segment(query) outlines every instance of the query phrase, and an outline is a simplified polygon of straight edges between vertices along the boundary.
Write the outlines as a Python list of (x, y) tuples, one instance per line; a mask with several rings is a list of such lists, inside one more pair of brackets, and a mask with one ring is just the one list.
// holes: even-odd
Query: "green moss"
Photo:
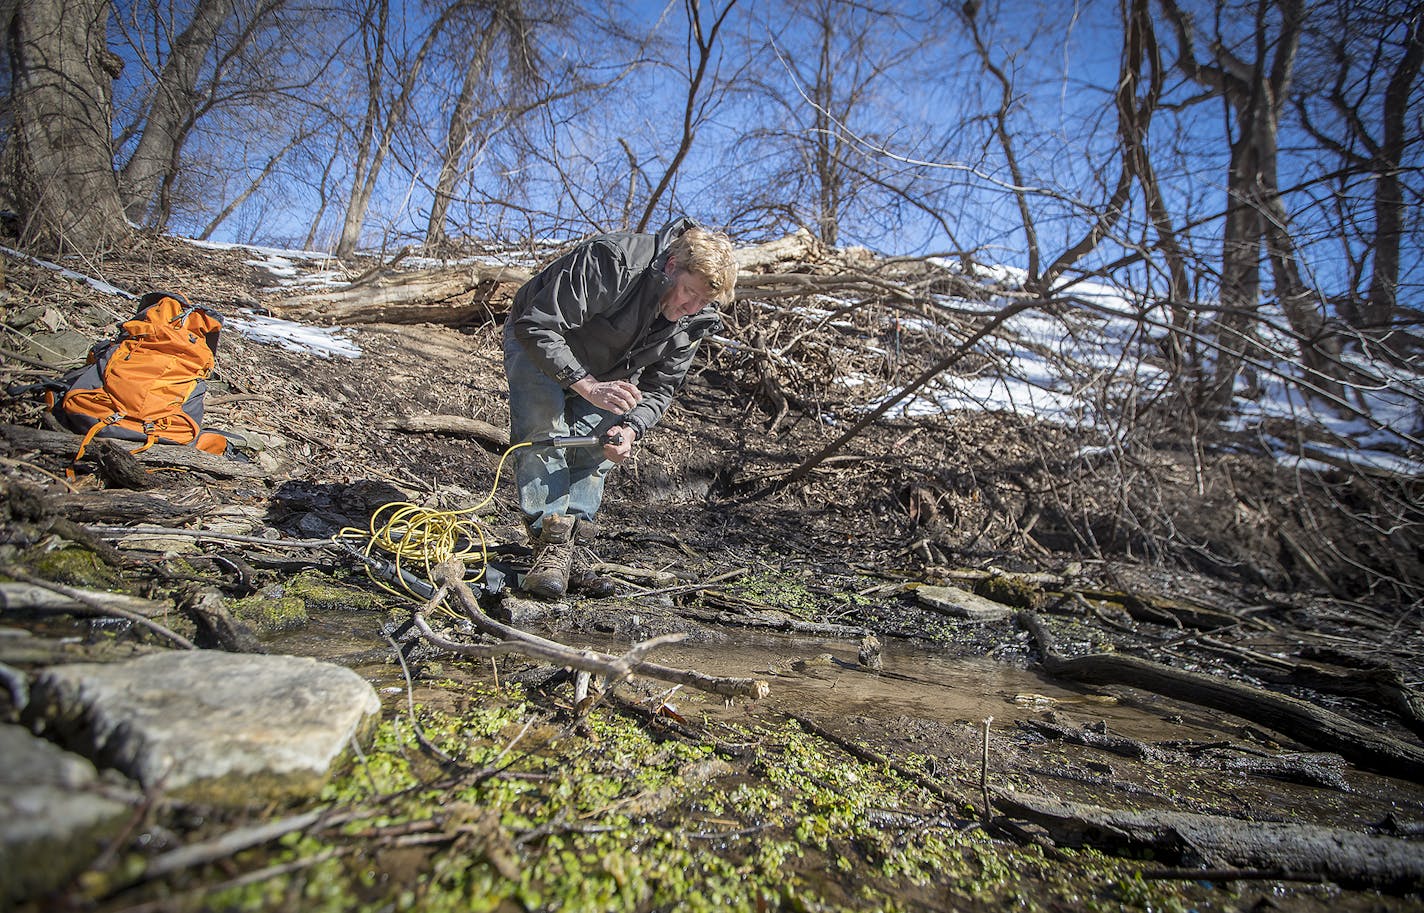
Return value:
[(369, 590), (343, 583), (321, 572), (308, 570), (284, 581), (284, 590), (287, 595), (303, 599), (310, 609), (374, 610), (379, 611), (386, 608), (386, 603), (379, 595)]
[(120, 592), (129, 591), (117, 573), (89, 550), (75, 547), (48, 550), (37, 548), (24, 552), (21, 562), (34, 576), (59, 583), (82, 588)]
[[(548, 710), (527, 704), (519, 692), (450, 684), (446, 709), (415, 708), (423, 736), (461, 766), (443, 766), (416, 745), (414, 722), (404, 715), (380, 724), (367, 751), (324, 788), (323, 801), (358, 814), (342, 827), (285, 838), (277, 851), (243, 858), (243, 869), (290, 865), (290, 874), (204, 897), (206, 909), (255, 910), (297, 907), (316, 911), (675, 910), (686, 911), (985, 909), (1181, 910), (1174, 887), (1143, 880), (1133, 864), (1091, 853), (1067, 853), (1048, 861), (1039, 850), (993, 840), (954, 808), (882, 766), (853, 759), (793, 725), (738, 727), (734, 741), (757, 746), (752, 760), (718, 758), (710, 746), (659, 739), (627, 717), (598, 708), (578, 731), (547, 719)], [(397, 835), (420, 835), (418, 846), (393, 851)]]
[(279, 586), (253, 596), (230, 600), (228, 606), (235, 618), (251, 626), (260, 634), (267, 634), (304, 626), (309, 620), (306, 601), (299, 597), (285, 594)]

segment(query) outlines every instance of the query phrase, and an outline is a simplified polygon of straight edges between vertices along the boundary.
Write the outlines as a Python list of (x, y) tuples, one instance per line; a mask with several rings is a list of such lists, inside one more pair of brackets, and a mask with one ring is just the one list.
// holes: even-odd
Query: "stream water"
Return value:
[[(687, 642), (661, 647), (648, 658), (659, 664), (718, 676), (762, 678), (772, 689), (758, 709), (810, 716), (827, 723), (850, 718), (926, 720), (942, 724), (975, 723), (993, 716), (996, 728), (1053, 711), (1103, 722), (1115, 733), (1146, 741), (1173, 739), (1210, 741), (1222, 738), (1222, 720), (1216, 714), (1142, 693), (1128, 700), (1071, 689), (1025, 667), (984, 657), (955, 656), (943, 651), (894, 640), (883, 645), (883, 670), (875, 673), (857, 664), (857, 643), (741, 631), (721, 643)], [(351, 664), (387, 693), (404, 684), (400, 666), (366, 659), (390, 645), (378, 634), (376, 617), (340, 612), (315, 614), (307, 626), (272, 639), (269, 649)], [(723, 707), (720, 699), (691, 695), (685, 687), (672, 703), (696, 703), (699, 711), (730, 719), (741, 717), (746, 706)], [(549, 634), (575, 647), (622, 653), (628, 642)]]

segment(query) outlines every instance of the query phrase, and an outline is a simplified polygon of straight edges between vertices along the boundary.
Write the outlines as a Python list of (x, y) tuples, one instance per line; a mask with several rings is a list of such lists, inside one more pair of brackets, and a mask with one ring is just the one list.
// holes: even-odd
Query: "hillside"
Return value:
[[(1369, 909), (1383, 890), (1398, 910), (1422, 906), (1424, 793), (1419, 475), (1406, 414), (1390, 418), (1401, 438), (1267, 409), (1268, 393), (1227, 423), (1196, 422), (1165, 384), (1151, 332), (1127, 332), (1103, 295), (1031, 309), (1010, 275), (785, 242), (745, 251), (741, 296), (668, 417), (610, 482), (595, 558), (620, 581), (618, 597), (545, 605), (484, 593), (490, 613), (564, 643), (615, 651), (663, 634), (686, 634), (667, 662), (726, 677), (757, 676), (771, 685), (767, 698), (725, 710), (718, 701), (635, 681), (589, 712), (554, 670), (506, 701), (541, 719), (546, 762), (635, 737), (707, 751), (729, 769), (694, 777), (678, 747), (587, 773), (631, 784), (640, 764), (684, 777), (639, 815), (608, 811), (655, 790), (647, 783), (579, 809), (580, 821), (607, 824), (625, 846), (649, 839), (642, 826), (691, 835), (707, 884), (754, 883), (753, 909), (870, 909), (896, 896), (905, 909), (995, 908), (995, 899), (1025, 894), (1051, 909), (1182, 906), (1235, 910), (1283, 890), (1295, 909)], [(376, 588), (342, 549), (312, 546), (399, 500), (452, 511), (491, 499), (478, 515), (497, 560), (518, 567), (522, 538), (491, 432), (508, 427), (498, 323), (511, 291), (540, 257), (495, 250), (460, 261), (345, 261), (147, 236), (98, 263), (66, 263), (69, 274), (14, 255), (4, 258), (4, 381), (19, 385), (76, 363), (133, 308), (117, 291), (175, 290), (227, 314), (205, 422), (243, 442), (232, 473), (147, 453), (145, 490), (123, 489), (110, 466), (85, 462), (69, 484), (66, 450), (24, 436), (47, 421), (33, 396), (4, 404), (0, 569), (92, 590), (133, 590), (176, 608), (166, 623), (211, 647), (301, 652), (345, 665), (386, 686), (386, 717), (399, 733), (408, 687), (383, 635), (410, 614), (412, 601)], [(490, 666), (424, 646), (409, 687), (433, 733), (489, 702)], [(481, 879), (535, 877), (544, 899), (520, 893), (524, 908), (555, 909), (578, 878), (550, 863), (560, 811), (542, 807), (500, 856), (484, 844)], [(153, 643), (152, 633), (7, 608), (6, 623), (51, 640), (84, 637), (83, 658), (102, 659), (115, 640)], [(1308, 849), (1326, 832), (1397, 840), (1399, 870)], [(348, 595), (276, 622), (241, 599), (280, 603), (311, 572)], [(228, 600), (240, 636), (224, 637), (185, 612), (179, 590), (195, 584)], [(882, 772), (873, 797), (839, 785), (852, 810), (814, 801), (802, 777), (829, 783), (853, 770)], [(80, 908), (121, 909), (180, 886), (106, 893), (76, 882), (65, 896)], [(825, 447), (947, 355), (953, 364), (830, 453)], [(383, 876), (398, 880), (401, 864), (446, 873), (463, 844), (428, 842), (416, 861), (382, 857)], [(766, 860), (731, 836), (746, 829), (799, 858)], [(1231, 855), (1263, 821), (1304, 829), (1264, 836), (1258, 856)], [(972, 868), (936, 881), (939, 854), (972, 854)], [(972, 608), (934, 603), (940, 586), (978, 594)], [(102, 575), (47, 555), (92, 550)], [(541, 665), (509, 656), (493, 677), (516, 678)], [(758, 791), (740, 813), (703, 795)], [(648, 892), (627, 908), (668, 908), (679, 895)], [(773, 812), (780, 800), (814, 825), (806, 833)], [(46, 663), (0, 655), (0, 662), (31, 677)], [(397, 832), (378, 829), (370, 844), (395, 853)], [(217, 866), (180, 887), (192, 890), (221, 881)], [(119, 526), (166, 527), (162, 537), (122, 534)], [(183, 842), (180, 825), (165, 819), (170, 847)]]

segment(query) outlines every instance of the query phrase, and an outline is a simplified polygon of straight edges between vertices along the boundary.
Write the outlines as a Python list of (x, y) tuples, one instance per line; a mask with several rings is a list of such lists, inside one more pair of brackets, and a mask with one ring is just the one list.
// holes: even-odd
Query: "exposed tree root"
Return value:
[(1393, 837), (1371, 835), (1335, 828), (1276, 822), (1252, 822), (1224, 817), (1167, 811), (1159, 812), (1116, 810), (1005, 791), (995, 794), (994, 805), (1004, 814), (1033, 822), (1047, 829), (1056, 841), (1072, 845), (1086, 844), (1133, 850), (1149, 849), (1165, 858), (1213, 869), (1227, 866), (1278, 873), (1289, 879), (1318, 878), (1349, 885), (1403, 892), (1415, 891), (1424, 885), (1424, 850), (1419, 844)]
[(1374, 729), (1298, 699), (1216, 677), (1183, 671), (1137, 657), (1103, 653), (1067, 658), (1057, 654), (1052, 636), (1035, 612), (1019, 612), (1018, 621), (1035, 637), (1044, 669), (1051, 674), (1085, 683), (1126, 685), (1235, 714), (1312, 746), (1336, 752), (1359, 766), (1378, 773), (1424, 783), (1424, 749), (1384, 735)]

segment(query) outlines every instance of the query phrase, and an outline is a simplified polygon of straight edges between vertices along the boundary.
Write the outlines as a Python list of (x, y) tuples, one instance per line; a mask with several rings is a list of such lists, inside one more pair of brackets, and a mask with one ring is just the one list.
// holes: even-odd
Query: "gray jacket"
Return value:
[(715, 303), (673, 324), (660, 319), (659, 301), (673, 283), (664, 271), (669, 243), (697, 223), (683, 217), (654, 234), (620, 233), (594, 237), (545, 267), (516, 293), (505, 331), (518, 340), (527, 356), (548, 376), (566, 388), (588, 374), (602, 381), (630, 379), (641, 391), (643, 399), (624, 420), (641, 434), (659, 420), (684, 381), (701, 339), (722, 327)]

